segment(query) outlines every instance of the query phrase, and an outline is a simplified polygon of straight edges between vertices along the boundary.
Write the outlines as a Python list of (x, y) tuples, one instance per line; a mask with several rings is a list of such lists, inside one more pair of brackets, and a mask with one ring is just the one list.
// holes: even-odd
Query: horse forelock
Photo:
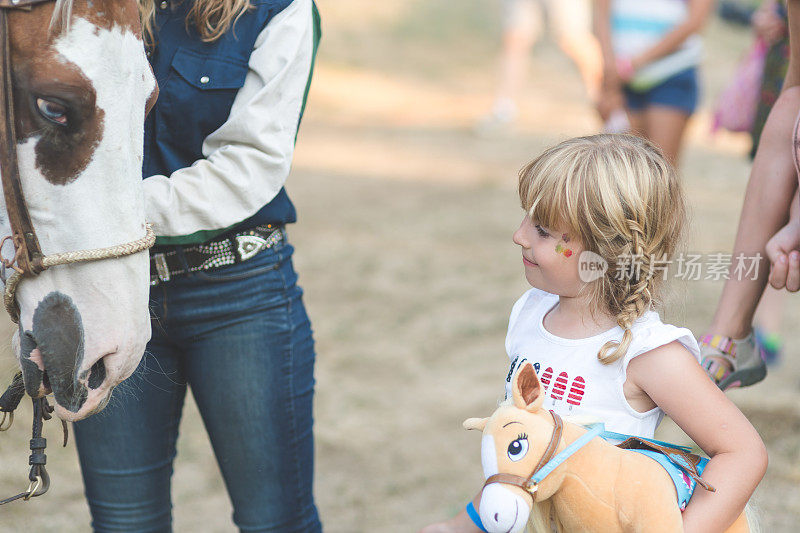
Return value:
[(48, 31), (49, 38), (53, 39), (68, 31), (74, 23), (75, 18), (85, 18), (98, 27), (109, 29), (114, 26), (119, 26), (133, 32), (141, 40), (141, 28), (140, 17), (137, 5), (137, 0), (93, 0), (79, 3), (74, 0), (54, 0), (54, 5), (50, 20)]
[(68, 30), (73, 8), (74, 0), (56, 0), (54, 9), (49, 26), (50, 35), (57, 35), (64, 31)]

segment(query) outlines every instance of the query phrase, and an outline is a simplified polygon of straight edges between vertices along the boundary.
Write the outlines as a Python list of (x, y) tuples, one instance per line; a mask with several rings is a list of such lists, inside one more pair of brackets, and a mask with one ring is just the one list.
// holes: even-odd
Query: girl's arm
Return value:
[[(475, 524), (469, 516), (465, 508), (454, 517), (448, 520), (431, 524), (422, 528), (418, 533), (481, 533), (481, 531)], [(481, 491), (474, 498), (472, 502), (476, 510), (478, 510), (481, 496)]]
[(698, 486), (683, 515), (685, 532), (704, 532), (725, 531), (739, 516), (766, 471), (768, 458), (766, 449), (759, 435), (743, 414), (712, 382), (690, 352), (675, 341), (635, 357), (628, 366), (627, 379), (644, 392), (691, 437), (710, 458), (702, 477), (717, 490), (711, 493)]
[(701, 30), (708, 19), (715, 5), (715, 0), (689, 0), (688, 5), (688, 13), (685, 21), (677, 25), (657, 43), (637, 56), (630, 58), (632, 66), (635, 70), (677, 50), (687, 38)]
[(602, 118), (606, 120), (612, 111), (623, 107), (624, 103), (621, 90), (621, 81), (616, 66), (611, 37), (610, 14), (610, 0), (595, 0), (593, 12), (593, 30), (600, 46), (603, 64), (601, 90), (598, 96), (597, 109)]
[(604, 85), (606, 81), (613, 81), (617, 76), (611, 36), (610, 15), (610, 0), (595, 0), (593, 12), (593, 30), (600, 46), (603, 62), (603, 73)]
[(751, 26), (755, 35), (765, 40), (767, 43), (772, 44), (783, 36), (786, 31), (786, 25), (783, 19), (778, 12), (778, 0), (764, 0), (751, 17)]

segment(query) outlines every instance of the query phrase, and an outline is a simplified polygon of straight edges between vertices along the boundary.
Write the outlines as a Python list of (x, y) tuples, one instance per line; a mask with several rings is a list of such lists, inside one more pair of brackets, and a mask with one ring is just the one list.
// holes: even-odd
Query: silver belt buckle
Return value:
[(153, 253), (153, 257), (155, 264), (158, 277), (161, 282), (165, 282), (170, 280), (170, 274), (168, 266), (166, 261), (166, 257), (164, 253)]
[(235, 237), (237, 244), (237, 251), (241, 261), (245, 261), (253, 257), (268, 246), (268, 241), (260, 236), (250, 235), (239, 235)]

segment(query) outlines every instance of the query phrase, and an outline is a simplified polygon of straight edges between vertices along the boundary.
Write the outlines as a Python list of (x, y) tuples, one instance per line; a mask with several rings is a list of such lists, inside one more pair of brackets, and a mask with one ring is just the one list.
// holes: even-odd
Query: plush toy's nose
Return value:
[(479, 513), (484, 526), (489, 533), (521, 533), (525, 529), (530, 511), (528, 504), (520, 495), (499, 483), (495, 483), (487, 486), (482, 492)]

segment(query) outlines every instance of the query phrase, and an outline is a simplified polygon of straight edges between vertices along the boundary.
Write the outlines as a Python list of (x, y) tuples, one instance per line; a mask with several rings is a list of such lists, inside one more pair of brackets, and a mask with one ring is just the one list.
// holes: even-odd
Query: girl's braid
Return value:
[(598, 359), (604, 364), (610, 364), (624, 356), (629, 348), (632, 340), (632, 327), (634, 322), (644, 314), (650, 306), (652, 299), (651, 289), (652, 281), (652, 253), (642, 245), (645, 239), (643, 230), (638, 222), (628, 219), (627, 223), (630, 234), (630, 253), (629, 258), (632, 262), (628, 271), (623, 273), (624, 279), (614, 281), (621, 284), (619, 288), (620, 304), (616, 312), (617, 323), (624, 331), (621, 341), (609, 341), (601, 349), (598, 354)]

